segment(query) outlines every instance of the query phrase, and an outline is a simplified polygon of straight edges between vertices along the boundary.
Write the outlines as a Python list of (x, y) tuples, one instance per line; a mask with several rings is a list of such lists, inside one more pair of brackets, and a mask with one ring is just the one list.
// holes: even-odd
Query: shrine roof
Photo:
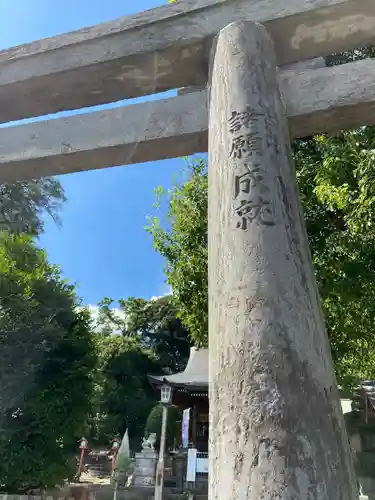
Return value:
[(161, 385), (163, 383), (167, 383), (174, 387), (185, 388), (194, 390), (199, 389), (204, 390), (208, 390), (209, 379), (208, 374), (208, 349), (199, 349), (192, 347), (187, 365), (184, 371), (169, 375), (162, 375), (158, 376), (150, 375), (148, 376), (151, 383), (155, 386)]

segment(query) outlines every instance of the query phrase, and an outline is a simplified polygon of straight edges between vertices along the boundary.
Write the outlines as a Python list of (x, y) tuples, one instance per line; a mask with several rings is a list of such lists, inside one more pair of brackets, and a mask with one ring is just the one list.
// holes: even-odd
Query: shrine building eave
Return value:
[(179, 382), (174, 380), (172, 376), (156, 376), (148, 375), (148, 378), (153, 387), (158, 388), (163, 384), (167, 384), (177, 390), (180, 390), (184, 392), (201, 392), (208, 393), (208, 383), (200, 382), (202, 383), (197, 383)]
[(180, 391), (192, 393), (193, 392), (197, 392), (208, 393), (209, 382), (208, 371), (208, 349), (199, 349), (192, 347), (187, 365), (184, 371), (178, 373), (167, 375), (148, 375), (150, 383), (156, 388), (160, 387), (163, 384), (168, 384), (175, 389)]

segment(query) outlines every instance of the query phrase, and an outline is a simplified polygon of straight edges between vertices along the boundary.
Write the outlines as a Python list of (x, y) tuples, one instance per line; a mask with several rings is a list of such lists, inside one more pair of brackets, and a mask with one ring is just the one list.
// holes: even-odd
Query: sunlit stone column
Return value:
[(210, 395), (210, 500), (358, 500), (350, 453), (339, 401), (329, 348), (296, 182), (287, 123), (277, 84), (276, 65), (273, 43), (263, 26), (249, 22), (231, 24), (218, 34), (211, 62), (209, 137), (209, 291)]

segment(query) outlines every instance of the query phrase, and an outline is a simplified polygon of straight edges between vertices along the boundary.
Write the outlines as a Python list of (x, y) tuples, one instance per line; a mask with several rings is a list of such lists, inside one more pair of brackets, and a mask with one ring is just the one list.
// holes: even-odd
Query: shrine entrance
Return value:
[(305, 61), (373, 43), (375, 28), (375, 2), (371, 0), (323, 0), (274, 2), (239, 0), (182, 0), (177, 3), (87, 29), (3, 51), (0, 55), (0, 121), (6, 122), (132, 98), (168, 90), (190, 87), (178, 97), (0, 129), (0, 183), (187, 155), (209, 151), (209, 252), (210, 498), (226, 500), (270, 498), (285, 499), (354, 500), (358, 495), (306, 233), (293, 168), (290, 139), (375, 123), (375, 60), (363, 60), (332, 68), (309, 65)]
[[(208, 349), (197, 349), (193, 347), (190, 351), (190, 355), (188, 363), (184, 371), (175, 374), (155, 376), (156, 375), (149, 375), (150, 382), (158, 392), (162, 384), (169, 384), (173, 390), (172, 403), (182, 411), (190, 409), (188, 421), (188, 434), (187, 447), (191, 447), (196, 448), (198, 452), (204, 453), (208, 453), (209, 423), (209, 408), (208, 393), (209, 389), (208, 370)], [(182, 445), (180, 436), (176, 436), (178, 443)]]

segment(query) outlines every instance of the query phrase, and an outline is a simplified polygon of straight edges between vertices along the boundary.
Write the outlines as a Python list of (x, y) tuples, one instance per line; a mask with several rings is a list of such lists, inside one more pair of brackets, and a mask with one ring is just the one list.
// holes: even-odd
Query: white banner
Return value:
[(182, 447), (184, 448), (188, 448), (189, 436), (189, 432), (190, 412), (190, 408), (187, 409), (183, 411), (182, 428)]

